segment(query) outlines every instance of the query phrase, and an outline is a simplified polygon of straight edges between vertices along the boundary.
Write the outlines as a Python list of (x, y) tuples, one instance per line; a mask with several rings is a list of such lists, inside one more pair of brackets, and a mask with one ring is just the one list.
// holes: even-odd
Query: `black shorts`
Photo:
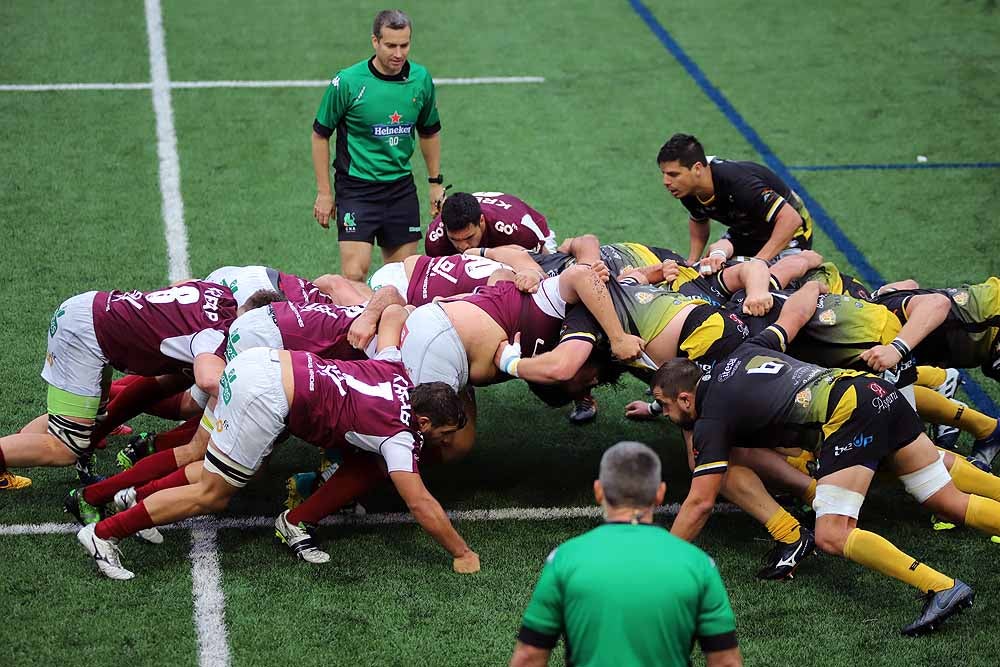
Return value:
[(339, 241), (377, 242), (381, 248), (394, 248), (421, 239), (420, 206), (412, 175), (388, 183), (364, 181), (356, 178), (338, 175), (335, 180), (336, 214)]
[[(839, 379), (830, 393), (827, 420), (818, 463), (817, 478), (851, 467), (860, 465), (875, 470), (884, 458), (917, 439), (923, 432), (923, 422), (906, 400), (892, 384), (882, 379), (868, 376)], [(838, 417), (838, 407), (842, 401), (849, 401), (850, 397), (845, 395), (854, 388), (856, 404), (844, 404), (844, 409), (852, 408), (846, 419)]]

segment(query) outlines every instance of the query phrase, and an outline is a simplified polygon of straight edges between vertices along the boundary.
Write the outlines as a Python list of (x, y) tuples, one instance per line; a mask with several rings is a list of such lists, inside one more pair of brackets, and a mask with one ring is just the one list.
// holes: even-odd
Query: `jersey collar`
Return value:
[(389, 81), (407, 81), (410, 71), (410, 64), (408, 59), (404, 64), (399, 74), (393, 75), (386, 75), (381, 73), (374, 65), (374, 55), (367, 62), (370, 73), (380, 80)]

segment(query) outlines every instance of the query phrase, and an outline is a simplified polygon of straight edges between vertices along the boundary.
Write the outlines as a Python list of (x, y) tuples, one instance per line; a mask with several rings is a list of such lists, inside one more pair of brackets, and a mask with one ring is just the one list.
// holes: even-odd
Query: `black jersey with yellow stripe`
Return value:
[(732, 447), (773, 447), (775, 442), (772, 434), (798, 430), (820, 430), (830, 417), (830, 395), (839, 379), (867, 375), (861, 371), (825, 368), (797, 360), (782, 351), (786, 337), (780, 326), (772, 325), (716, 363), (697, 385), (695, 404), (698, 414), (694, 427), (695, 475), (723, 473), (727, 468), (729, 452)]

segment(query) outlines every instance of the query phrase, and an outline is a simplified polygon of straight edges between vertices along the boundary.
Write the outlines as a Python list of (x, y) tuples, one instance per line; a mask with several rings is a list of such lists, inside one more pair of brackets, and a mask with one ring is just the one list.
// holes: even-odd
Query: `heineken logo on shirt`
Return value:
[(402, 117), (396, 110), (389, 116), (390, 124), (378, 124), (372, 126), (372, 134), (376, 137), (387, 137), (404, 135), (407, 136), (412, 136), (413, 123), (402, 123)]

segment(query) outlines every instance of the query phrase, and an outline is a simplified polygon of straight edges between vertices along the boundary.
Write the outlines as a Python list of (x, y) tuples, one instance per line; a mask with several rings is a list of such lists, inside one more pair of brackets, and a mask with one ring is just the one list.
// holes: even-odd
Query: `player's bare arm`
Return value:
[(362, 314), (358, 316), (352, 324), (348, 334), (348, 341), (355, 349), (364, 349), (376, 334), (379, 321), (385, 309), (391, 305), (405, 306), (405, 300), (396, 288), (390, 285), (379, 288), (372, 296)]
[(391, 471), (390, 477), (399, 494), (419, 525), (433, 538), (452, 555), (454, 571), (465, 574), (479, 571), (479, 559), (477, 554), (471, 550), (455, 529), (440, 504), (428, 491), (418, 473), (398, 471)]
[(861, 357), (873, 369), (880, 372), (897, 365), (904, 355), (915, 347), (944, 322), (951, 308), (951, 300), (943, 294), (924, 294), (914, 296), (907, 302), (905, 307), (907, 320), (893, 342), (888, 345), (878, 345), (862, 353)]
[(791, 205), (784, 203), (775, 220), (774, 229), (765, 246), (754, 256), (765, 261), (770, 261), (786, 248), (795, 235), (798, 229), (802, 228), (803, 222), (801, 216)]
[(713, 512), (714, 506), (722, 485), (723, 474), (705, 474), (693, 478), (689, 492), (671, 528), (671, 533), (676, 536), (687, 541), (692, 541), (698, 537)]
[(598, 322), (607, 336), (612, 348), (612, 353), (616, 358), (627, 361), (635, 359), (641, 355), (645, 342), (640, 337), (626, 333), (618, 317), (606, 286), (597, 273), (588, 268), (577, 265), (569, 268), (560, 277), (560, 290), (564, 299), (568, 303), (582, 302)]
[(689, 228), (690, 244), (689, 254), (687, 260), (690, 266), (699, 261), (707, 245), (710, 233), (710, 224), (707, 220), (702, 222), (689, 218), (688, 224)]

